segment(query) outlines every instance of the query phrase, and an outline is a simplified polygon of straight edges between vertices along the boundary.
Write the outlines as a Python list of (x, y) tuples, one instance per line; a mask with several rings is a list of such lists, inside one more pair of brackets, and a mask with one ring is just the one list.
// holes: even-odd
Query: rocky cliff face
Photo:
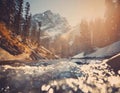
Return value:
[(35, 14), (32, 18), (32, 25), (36, 25), (38, 30), (38, 22), (41, 22), (42, 23), (41, 30), (45, 32), (48, 36), (54, 38), (54, 37), (66, 32), (67, 31), (70, 29), (70, 25), (69, 24), (65, 18), (60, 16), (59, 14), (56, 14), (52, 12), (50, 10), (46, 11), (42, 13), (38, 14)]

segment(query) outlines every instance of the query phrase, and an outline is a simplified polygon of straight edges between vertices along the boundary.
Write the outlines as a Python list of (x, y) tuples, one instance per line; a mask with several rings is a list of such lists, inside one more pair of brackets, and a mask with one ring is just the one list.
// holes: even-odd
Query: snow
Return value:
[(83, 58), (84, 56), (84, 52), (81, 53), (77, 55), (73, 56), (73, 58)]
[(67, 20), (63, 17), (58, 14), (51, 12), (51, 10), (47, 10), (49, 11), (46, 11), (42, 13), (38, 14), (35, 14), (32, 18), (32, 25), (36, 25), (35, 24), (37, 25), (37, 22), (42, 22), (42, 25), (41, 30), (48, 34), (48, 36), (52, 38), (53, 39), (55, 39), (55, 36), (62, 35), (60, 34), (67, 32), (70, 27), (70, 26)]
[(101, 48), (100, 48), (93, 53), (92, 53), (88, 55), (85, 56), (88, 57), (105, 57), (112, 56), (120, 52), (120, 41), (116, 42), (108, 46)]
[(84, 53), (80, 53), (80, 54), (74, 56), (73, 58), (87, 58), (85, 57), (92, 58), (103, 58), (112, 56), (120, 52), (120, 41), (116, 42), (112, 44), (102, 48), (96, 48), (96, 51), (92, 53), (84, 55)]

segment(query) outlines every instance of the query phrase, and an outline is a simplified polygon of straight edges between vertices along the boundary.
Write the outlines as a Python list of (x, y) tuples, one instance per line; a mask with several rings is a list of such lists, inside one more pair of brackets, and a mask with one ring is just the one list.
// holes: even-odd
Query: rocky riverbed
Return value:
[(68, 60), (38, 60), (40, 61), (32, 62), (27, 62), (15, 61), (12, 62), (8, 61), (5, 65), (5, 63), (0, 65), (0, 93), (120, 93), (120, 73), (116, 74), (115, 74), (113, 70), (109, 68), (109, 67), (105, 62), (97, 63), (85, 64), (80, 65)]

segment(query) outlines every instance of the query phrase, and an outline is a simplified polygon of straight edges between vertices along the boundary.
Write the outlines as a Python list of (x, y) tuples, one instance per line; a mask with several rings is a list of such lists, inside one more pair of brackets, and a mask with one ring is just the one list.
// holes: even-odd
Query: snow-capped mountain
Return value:
[(73, 57), (74, 58), (82, 58), (86, 57), (95, 58), (103, 58), (112, 56), (116, 54), (120, 53), (120, 41), (116, 42), (112, 44), (102, 48), (97, 48), (96, 51), (90, 54), (85, 55), (82, 53), (79, 54)]
[(67, 20), (63, 17), (58, 14), (56, 14), (52, 12), (49, 10), (42, 13), (36, 14), (32, 17), (32, 25), (38, 25), (38, 22), (41, 22), (42, 23), (41, 28), (42, 32), (43, 31), (49, 36), (53, 38), (56, 36), (61, 34), (64, 33), (70, 29), (70, 26)]

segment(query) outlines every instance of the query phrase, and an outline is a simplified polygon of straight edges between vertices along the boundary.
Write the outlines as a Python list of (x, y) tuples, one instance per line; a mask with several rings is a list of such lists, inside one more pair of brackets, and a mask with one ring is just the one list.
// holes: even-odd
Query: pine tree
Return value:
[(108, 35), (107, 34), (107, 33), (104, 28), (105, 28), (105, 26), (104, 19), (98, 18), (97, 17), (94, 21), (90, 21), (89, 25), (90, 23), (90, 25), (89, 29), (91, 33), (91, 43), (93, 47), (101, 47), (105, 45), (106, 45), (107, 39), (106, 39)]
[(29, 2), (26, 2), (25, 13), (24, 28), (23, 33), (23, 35), (25, 42), (28, 37), (29, 35), (29, 30), (30, 18), (29, 12), (30, 10), (30, 6)]
[(120, 23), (120, 11), (119, 13), (120, 7), (120, 0), (106, 0), (106, 15), (105, 13), (106, 21), (106, 30), (108, 34), (109, 40), (109, 42), (113, 42), (119, 39), (120, 39), (120, 25), (119, 27)]
[(36, 39), (37, 33), (37, 27), (34, 23), (31, 29), (31, 33), (30, 36), (34, 43), (38, 42), (37, 41), (37, 37)]
[(86, 53), (90, 52), (92, 49), (91, 38), (91, 34), (89, 29), (89, 25), (87, 21), (86, 20), (82, 20), (80, 26), (80, 32), (81, 38), (81, 42), (83, 45), (83, 51)]
[(41, 41), (40, 36), (41, 38), (41, 27), (42, 23), (40, 22), (38, 22), (39, 29), (37, 37), (38, 46), (40, 46)]
[(28, 37), (29, 37), (31, 33), (30, 31), (31, 25), (31, 21), (32, 15), (31, 13), (28, 17), (27, 26), (28, 24)]
[(16, 6), (15, 17), (14, 25), (15, 33), (18, 35), (20, 35), (21, 31), (21, 27), (23, 16), (22, 18), (23, 6), (23, 0), (15, 0), (15, 8)]
[(6, 2), (7, 6), (7, 10), (8, 22), (7, 24), (9, 29), (11, 29), (13, 32), (14, 26), (14, 20), (16, 8), (15, 5), (15, 0), (7, 0), (7, 4)]
[(6, 2), (8, 1), (4, 0), (0, 0), (0, 22), (4, 22), (6, 25), (7, 21), (6, 23), (7, 19), (6, 21), (7, 17), (6, 19), (7, 13), (6, 5), (7, 7)]
[(0, 21), (5, 23), (8, 28), (14, 32), (14, 33), (19, 35), (21, 30), (21, 26), (22, 14), (23, 0), (0, 0)]
[(5, 23), (8, 28), (11, 29), (13, 28), (14, 15), (15, 11), (15, 1), (13, 0), (0, 0), (0, 21)]

